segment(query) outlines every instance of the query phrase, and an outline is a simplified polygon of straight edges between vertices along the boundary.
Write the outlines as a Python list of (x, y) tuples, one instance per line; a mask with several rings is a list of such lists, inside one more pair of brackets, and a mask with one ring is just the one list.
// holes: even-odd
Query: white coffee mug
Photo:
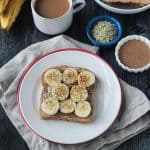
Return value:
[(84, 7), (86, 4), (85, 0), (68, 0), (70, 5), (69, 9), (68, 10), (63, 16), (56, 18), (51, 19), (49, 18), (45, 18), (41, 16), (36, 12), (35, 8), (35, 4), (37, 0), (31, 0), (31, 7), (34, 23), (37, 28), (37, 29), (46, 34), (53, 35), (61, 33), (65, 31), (69, 28), (72, 23), (73, 18), (73, 14), (79, 11), (84, 8)]

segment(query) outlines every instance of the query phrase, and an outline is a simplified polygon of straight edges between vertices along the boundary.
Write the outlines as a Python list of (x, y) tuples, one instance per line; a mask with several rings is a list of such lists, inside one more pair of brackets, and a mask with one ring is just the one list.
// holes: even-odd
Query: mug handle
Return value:
[(77, 13), (78, 12), (84, 8), (86, 4), (85, 0), (73, 0), (73, 13)]

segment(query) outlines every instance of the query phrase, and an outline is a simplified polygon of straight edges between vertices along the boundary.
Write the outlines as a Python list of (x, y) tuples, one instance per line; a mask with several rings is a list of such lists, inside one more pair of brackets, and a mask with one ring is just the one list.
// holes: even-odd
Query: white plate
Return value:
[(132, 7), (134, 6), (129, 7), (128, 5), (124, 4), (120, 5), (116, 4), (110, 4), (106, 3), (101, 0), (96, 0), (94, 1), (102, 7), (109, 11), (121, 14), (133, 14), (142, 12), (146, 10), (150, 9), (150, 4), (142, 7)]
[[(54, 142), (66, 144), (74, 144), (84, 142), (92, 139), (103, 133), (110, 127), (117, 117), (121, 106), (121, 90), (119, 82), (115, 74), (108, 64), (104, 60), (100, 58), (96, 55), (88, 51), (77, 49), (70, 48), (68, 49), (63, 49), (54, 51), (47, 54), (39, 58), (32, 63), (25, 71), (20, 81), (18, 88), (17, 96), (20, 109), (22, 116), (25, 122), (28, 126), (30, 128), (37, 134), (46, 139)], [(97, 94), (95, 112), (95, 117), (92, 123), (84, 124), (63, 121), (45, 120), (41, 120), (38, 113), (40, 98), (41, 85), (40, 80), (41, 74), (48, 68), (54, 66), (58, 66), (61, 65), (68, 65), (76, 67), (84, 67), (92, 71), (96, 76), (100, 82), (97, 90)]]

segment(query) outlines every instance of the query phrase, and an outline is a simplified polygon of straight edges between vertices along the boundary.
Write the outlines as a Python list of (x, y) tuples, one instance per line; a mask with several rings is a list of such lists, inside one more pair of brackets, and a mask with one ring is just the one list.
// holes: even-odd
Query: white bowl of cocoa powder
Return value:
[(136, 35), (130, 35), (120, 40), (117, 45), (115, 49), (115, 54), (116, 60), (121, 67), (125, 70), (131, 72), (137, 73), (138, 72), (142, 72), (149, 69), (150, 67), (150, 40), (142, 36)]

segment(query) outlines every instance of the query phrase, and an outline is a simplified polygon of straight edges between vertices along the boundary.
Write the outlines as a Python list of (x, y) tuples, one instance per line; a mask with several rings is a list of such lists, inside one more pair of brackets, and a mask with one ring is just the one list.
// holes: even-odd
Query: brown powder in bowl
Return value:
[(138, 40), (131, 40), (127, 41), (124, 45), (122, 45), (119, 51), (119, 56), (120, 60), (124, 65), (129, 67), (130, 68), (134, 68), (136, 69), (141, 68), (145, 66), (150, 63), (150, 47), (142, 41)]

